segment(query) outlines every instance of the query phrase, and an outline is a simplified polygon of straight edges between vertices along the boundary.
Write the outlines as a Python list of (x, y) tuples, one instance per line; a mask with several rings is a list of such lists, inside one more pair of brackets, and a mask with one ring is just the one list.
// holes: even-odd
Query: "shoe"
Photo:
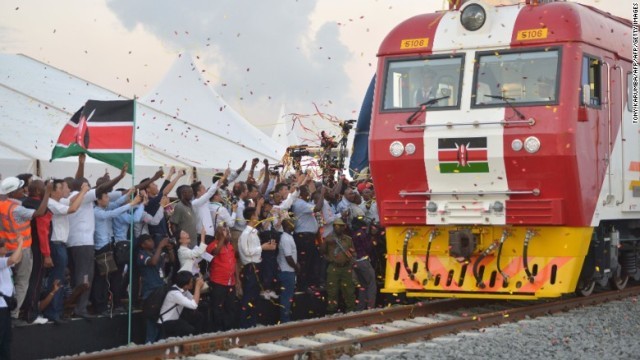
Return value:
[(34, 324), (44, 324), (48, 323), (49, 320), (41, 316), (39, 316), (31, 323)]

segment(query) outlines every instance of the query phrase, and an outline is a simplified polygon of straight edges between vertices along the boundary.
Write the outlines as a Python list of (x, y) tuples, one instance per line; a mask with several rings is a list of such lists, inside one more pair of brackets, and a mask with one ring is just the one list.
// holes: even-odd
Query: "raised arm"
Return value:
[(119, 175), (113, 179), (111, 179), (108, 181), (99, 186), (98, 188), (102, 188), (109, 189), (113, 188), (118, 182), (124, 178), (128, 169), (128, 163), (125, 163), (123, 166)]
[(253, 158), (252, 161), (248, 176), (248, 179), (254, 177), (254, 171), (256, 167), (259, 162), (259, 158)]
[(44, 195), (42, 200), (38, 208), (34, 213), (33, 215), (34, 219), (36, 217), (43, 216), (46, 212), (48, 208), (48, 202), (50, 195), (51, 192), (53, 188), (53, 181), (48, 181), (46, 187)]
[(90, 189), (88, 184), (83, 182), (80, 192), (73, 197), (73, 200), (71, 204), (68, 209), (67, 214), (71, 214), (76, 212), (79, 208), (83, 201), (84, 197), (86, 194)]
[(78, 167), (75, 175), (75, 179), (80, 179), (84, 178), (84, 169), (85, 165), (86, 155), (85, 153), (82, 153), (78, 155)]
[(145, 189), (152, 183), (156, 181), (161, 178), (164, 174), (163, 170), (161, 167), (154, 175), (154, 176), (147, 180), (135, 186), (136, 189)]
[(324, 185), (321, 189), (320, 195), (316, 194), (314, 212), (318, 212), (323, 209), (324, 201), (325, 189)]
[(150, 266), (156, 266), (159, 261), (162, 251), (169, 243), (169, 239), (167, 238), (163, 238), (159, 243), (156, 249), (154, 254), (148, 261)]
[(266, 194), (266, 191), (268, 187), (270, 180), (269, 163), (268, 159), (265, 158), (263, 161), (264, 167), (264, 176), (260, 191), (261, 194)]
[[(171, 182), (166, 186), (162, 189), (162, 194), (165, 195), (169, 195), (169, 194), (173, 189), (176, 185), (182, 176), (183, 177), (187, 172), (184, 170), (180, 170), (175, 178), (171, 179)], [(171, 170), (169, 170), (169, 174), (171, 175)], [(170, 179), (173, 176), (169, 176)]]

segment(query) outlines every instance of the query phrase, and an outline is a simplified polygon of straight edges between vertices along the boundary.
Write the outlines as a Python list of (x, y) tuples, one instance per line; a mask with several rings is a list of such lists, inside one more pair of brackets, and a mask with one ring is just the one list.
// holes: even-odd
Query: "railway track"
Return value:
[(80, 359), (157, 359), (187, 357), (212, 360), (245, 358), (266, 359), (330, 359), (345, 355), (352, 355), (421, 339), (429, 339), (466, 330), (473, 330), (534, 317), (561, 312), (584, 306), (589, 306), (640, 294), (640, 285), (620, 291), (609, 291), (595, 294), (589, 297), (579, 297), (541, 302), (509, 302), (490, 300), (476, 300), (464, 299), (436, 301), (303, 321), (274, 326), (203, 335), (195, 337), (168, 341), (152, 345), (131, 347), (85, 355)]

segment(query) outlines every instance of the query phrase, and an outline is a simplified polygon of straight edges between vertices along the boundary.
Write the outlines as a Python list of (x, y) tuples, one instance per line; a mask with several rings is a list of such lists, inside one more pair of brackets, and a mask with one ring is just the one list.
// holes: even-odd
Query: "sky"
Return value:
[[(377, 49), (384, 36), (400, 22), (414, 15), (443, 9), (446, 0), (172, 0), (0, 0), (0, 52), (22, 53), (128, 97), (150, 95), (179, 54), (190, 54), (214, 89), (238, 112), (267, 134), (280, 119), (281, 107), (289, 114), (313, 114), (317, 109), (343, 120), (357, 118), (364, 94), (375, 71)], [(623, 17), (630, 18), (632, 0), (576, 0)]]

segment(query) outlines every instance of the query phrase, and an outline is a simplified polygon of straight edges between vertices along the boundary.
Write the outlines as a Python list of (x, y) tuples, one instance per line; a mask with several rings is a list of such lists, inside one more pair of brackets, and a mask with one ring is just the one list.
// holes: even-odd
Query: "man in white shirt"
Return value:
[[(17, 238), (17, 247), (10, 257), (5, 257), (8, 251), (5, 246), (6, 241), (0, 238), (0, 292), (5, 296), (10, 297), (14, 295), (13, 282), (11, 276), (11, 267), (22, 260), (23, 237), (20, 234)], [(11, 315), (4, 297), (0, 296), (0, 359), (10, 359), (10, 345), (12, 334)]]
[(231, 228), (232, 244), (236, 250), (238, 248), (238, 240), (240, 236), (247, 226), (246, 223), (247, 222), (243, 215), (245, 208), (245, 202), (247, 201), (249, 193), (245, 182), (240, 181), (235, 183), (233, 187), (233, 193), (235, 200), (237, 204), (236, 217), (233, 228), (232, 226)]
[(248, 219), (248, 224), (240, 236), (238, 242), (238, 247), (240, 258), (242, 265), (241, 279), (243, 292), (241, 303), (240, 328), (247, 328), (256, 326), (257, 322), (257, 313), (254, 305), (259, 297), (260, 287), (259, 271), (261, 259), (262, 250), (275, 250), (277, 245), (275, 241), (268, 242), (261, 245), (256, 227), (258, 223), (258, 217), (265, 199), (261, 197), (257, 202), (257, 208), (250, 207), (245, 209), (243, 215), (245, 219)]
[[(82, 184), (80, 192), (74, 198), (70, 198), (70, 190), (67, 183), (62, 180), (53, 180), (53, 189), (47, 206), (52, 213), (52, 227), (50, 248), (53, 265), (50, 271), (50, 283), (53, 284), (54, 280), (59, 280), (62, 285), (65, 280), (64, 276), (65, 270), (68, 264), (68, 258), (66, 246), (69, 234), (69, 222), (68, 215), (76, 212), (82, 203), (85, 195), (89, 190), (88, 184)], [(50, 320), (57, 324), (61, 324), (65, 322), (62, 318), (63, 310), (64, 295), (62, 291), (55, 292), (55, 294), (48, 307), (45, 308), (44, 315)]]
[[(175, 285), (169, 290), (163, 302), (160, 312), (160, 317), (157, 322), (161, 324), (164, 337), (184, 336), (198, 334), (202, 332), (204, 323), (204, 316), (197, 311), (201, 290), (204, 284), (202, 277), (198, 277), (194, 279), (193, 274), (189, 271), (181, 271), (177, 273)], [(189, 291), (194, 290), (193, 294)]]
[(209, 200), (214, 194), (220, 185), (225, 182), (230, 173), (230, 169), (228, 167), (221, 178), (210, 186), (209, 189), (205, 189), (201, 182), (196, 182), (191, 185), (195, 196), (191, 203), (194, 211), (195, 211), (200, 221), (197, 225), (197, 230), (198, 234), (205, 233), (206, 237), (206, 242), (212, 241), (214, 236), (214, 226), (209, 207)]
[(374, 191), (370, 188), (366, 188), (361, 191), (362, 201), (359, 206), (363, 211), (367, 222), (379, 222), (379, 218), (377, 204), (375, 197)]
[(293, 299), (295, 288), (295, 274), (301, 269), (297, 263), (297, 249), (292, 235), (295, 227), (294, 221), (288, 218), (283, 220), (282, 224), (284, 231), (280, 238), (279, 249), (277, 257), (279, 268), (278, 278), (281, 284), (280, 307), (280, 322), (285, 323), (290, 321), (291, 311), (290, 311)]
[[(91, 189), (86, 194), (78, 210), (69, 216), (70, 231), (67, 243), (67, 248), (73, 265), (72, 281), (75, 286), (85, 283), (91, 287), (93, 280), (95, 265), (95, 250), (94, 235), (95, 227), (94, 202), (97, 200), (96, 195), (96, 189)], [(83, 183), (89, 183), (84, 177), (84, 162), (86, 155), (82, 153), (79, 157), (79, 164), (75, 179), (73, 183), (71, 196), (75, 196), (79, 191)], [(79, 298), (74, 309), (74, 315), (87, 319), (91, 317), (87, 311), (90, 291), (86, 291)], [(113, 179), (107, 181), (100, 186), (102, 188), (110, 189), (125, 176), (129, 165), (125, 163), (119, 175)], [(118, 191), (109, 192), (109, 199), (115, 201), (121, 197), (122, 193)]]
[(209, 206), (210, 216), (212, 220), (215, 235), (215, 230), (218, 226), (218, 225), (223, 223), (229, 227), (233, 227), (235, 223), (236, 215), (238, 204), (232, 204), (232, 211), (230, 214), (229, 212), (222, 202), (223, 202), (222, 189), (217, 189), (210, 201)]

